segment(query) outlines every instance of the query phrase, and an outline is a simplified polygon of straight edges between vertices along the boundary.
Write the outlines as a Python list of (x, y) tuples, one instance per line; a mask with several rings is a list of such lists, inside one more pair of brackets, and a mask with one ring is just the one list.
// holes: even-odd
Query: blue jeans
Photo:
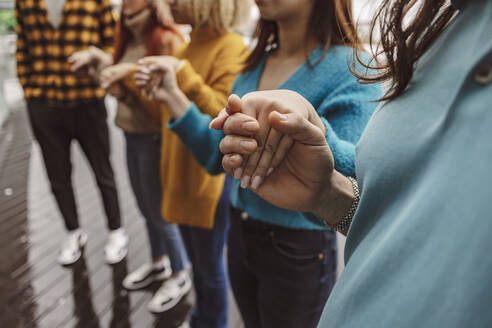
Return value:
[(334, 232), (326, 231), (291, 229), (277, 225), (268, 224), (253, 218), (243, 219), (242, 211), (232, 208), (231, 224), (228, 243), (228, 262), (231, 287), (246, 328), (268, 328), (272, 327), (293, 328), (316, 328), (327, 299), (335, 283), (336, 275), (336, 240)]
[(162, 187), (161, 189), (160, 174), (161, 138), (159, 133), (151, 134), (135, 134), (125, 133), (127, 150), (126, 153), (128, 170), (133, 191), (139, 208), (146, 221), (147, 228), (151, 249), (152, 258), (156, 259), (165, 255), (169, 256), (170, 261), (173, 272), (179, 272), (186, 268), (188, 261), (181, 235), (177, 225), (166, 223), (163, 219), (161, 213)]
[(196, 293), (196, 305), (193, 312), (190, 323), (192, 328), (227, 328), (228, 299), (228, 277), (225, 264), (224, 252), (224, 248), (229, 225), (229, 213), (230, 181), (228, 176), (225, 182), (223, 191), (216, 210), (214, 226), (211, 230), (186, 226), (180, 226), (183, 238), (192, 264), (194, 284)]

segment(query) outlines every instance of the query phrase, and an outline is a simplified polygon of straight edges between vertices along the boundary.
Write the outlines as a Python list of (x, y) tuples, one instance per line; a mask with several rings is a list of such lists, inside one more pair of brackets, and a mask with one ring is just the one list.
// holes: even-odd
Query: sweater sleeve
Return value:
[(235, 53), (228, 52), (218, 56), (215, 60), (214, 66), (212, 70), (211, 77), (207, 79), (207, 84), (204, 80), (194, 69), (190, 63), (186, 60), (184, 65), (177, 73), (177, 80), (180, 88), (191, 101), (195, 103), (197, 107), (204, 113), (214, 117), (223, 109), (226, 104), (231, 88), (236, 76), (241, 71), (248, 52), (245, 46), (241, 45)]
[(212, 118), (208, 114), (201, 113), (195, 104), (192, 102), (185, 114), (177, 120), (168, 122), (168, 128), (174, 132), (181, 140), (186, 147), (190, 150), (194, 157), (209, 173), (213, 175), (223, 173), (222, 164), (222, 159), (223, 155), (220, 153), (219, 146), (221, 140), (224, 136), (223, 132), (208, 128)]
[(335, 163), (335, 169), (347, 176), (355, 177), (355, 147), (377, 104), (373, 100), (377, 99), (380, 95), (380, 90), (379, 86), (371, 85), (360, 85), (356, 80), (351, 78), (351, 81), (347, 83), (328, 95), (321, 104), (318, 111), (326, 128), (326, 139), (330, 147), (334, 157)]
[(16, 53), (15, 55), (17, 67), (17, 74), (19, 82), (24, 90), (26, 89), (29, 77), (31, 70), (30, 66), (28, 46), (25, 33), (26, 33), (23, 22), (22, 17), (20, 14), (20, 8), (19, 1), (15, 1), (15, 16), (17, 24), (16, 25), (17, 40), (16, 43)]

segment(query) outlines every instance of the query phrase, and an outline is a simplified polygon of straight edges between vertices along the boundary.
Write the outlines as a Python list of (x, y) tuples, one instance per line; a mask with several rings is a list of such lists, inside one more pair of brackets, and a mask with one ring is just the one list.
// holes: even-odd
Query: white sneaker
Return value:
[(80, 258), (82, 253), (81, 250), (85, 245), (87, 241), (87, 234), (81, 231), (81, 228), (76, 230), (68, 233), (61, 245), (60, 253), (58, 258), (58, 262), (62, 265), (70, 265), (76, 262)]
[(144, 264), (134, 271), (125, 277), (122, 283), (123, 287), (129, 290), (136, 290), (147, 287), (151, 284), (156, 281), (164, 280), (168, 278), (172, 275), (172, 271), (170, 265), (169, 258), (165, 257), (163, 260), (164, 266), (160, 269), (155, 269), (153, 265), (149, 263)]
[(182, 277), (173, 277), (165, 281), (159, 289), (155, 294), (148, 304), (148, 310), (153, 313), (161, 313), (166, 311), (172, 308), (179, 303), (179, 302), (183, 297), (191, 288), (192, 284), (188, 273), (184, 273)]
[(119, 262), (125, 258), (128, 252), (128, 247), (129, 239), (126, 233), (123, 228), (121, 228), (109, 232), (108, 240), (104, 250), (107, 264), (115, 264)]
[(180, 328), (190, 328), (190, 326), (188, 322), (186, 321), (184, 322), (179, 326), (177, 327)]

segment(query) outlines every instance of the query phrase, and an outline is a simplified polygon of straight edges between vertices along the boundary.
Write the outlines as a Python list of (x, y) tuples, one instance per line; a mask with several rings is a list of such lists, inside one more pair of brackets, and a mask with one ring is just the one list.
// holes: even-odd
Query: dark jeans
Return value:
[(227, 328), (228, 300), (228, 279), (225, 264), (224, 249), (227, 233), (229, 226), (229, 212), (230, 178), (227, 176), (221, 198), (216, 209), (214, 228), (210, 230), (181, 225), (180, 227), (187, 251), (192, 264), (194, 284), (196, 293), (196, 305), (193, 312), (190, 324), (192, 328)]
[(161, 214), (161, 209), (162, 191), (160, 177), (161, 134), (135, 134), (125, 133), (126, 145), (126, 153), (128, 170), (133, 191), (139, 208), (146, 221), (147, 228), (151, 249), (152, 258), (155, 259), (168, 254), (173, 272), (179, 272), (185, 269), (188, 260), (183, 242), (178, 226), (174, 224), (169, 224), (164, 221)]
[(72, 140), (77, 140), (88, 160), (91, 166), (101, 193), (108, 222), (109, 229), (114, 230), (121, 226), (120, 210), (118, 202), (117, 191), (110, 159), (110, 148), (108, 128), (106, 122), (107, 114), (103, 99), (88, 102), (69, 108), (63, 108), (53, 107), (40, 100), (28, 101), (28, 111), (33, 133), (41, 148), (48, 177), (51, 184), (51, 188), (68, 230), (76, 230), (79, 226), (78, 217), (71, 177), (72, 169), (70, 152)]
[(231, 209), (231, 225), (228, 242), (228, 261), (231, 286), (246, 328), (307, 328), (316, 327), (327, 299), (335, 283), (336, 277), (336, 241), (335, 234), (329, 231), (297, 230), (269, 224), (254, 219), (248, 218), (237, 209)]

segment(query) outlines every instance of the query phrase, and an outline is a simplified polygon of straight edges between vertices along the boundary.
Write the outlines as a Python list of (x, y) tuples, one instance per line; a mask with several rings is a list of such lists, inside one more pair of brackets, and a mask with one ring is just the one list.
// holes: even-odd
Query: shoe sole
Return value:
[(86, 234), (82, 234), (80, 237), (79, 246), (80, 244), (80, 250), (78, 255), (75, 259), (75, 260), (68, 262), (62, 262), (58, 260), (57, 262), (61, 265), (65, 267), (70, 266), (74, 264), (81, 258), (82, 252), (86, 244), (88, 239), (88, 235)]
[(156, 314), (160, 314), (169, 310), (176, 306), (182, 299), (191, 289), (192, 284), (190, 279), (188, 279), (186, 284), (183, 288), (183, 292), (180, 297), (179, 297), (163, 306), (162, 308), (158, 310), (152, 309), (147, 309), (152, 313)]

